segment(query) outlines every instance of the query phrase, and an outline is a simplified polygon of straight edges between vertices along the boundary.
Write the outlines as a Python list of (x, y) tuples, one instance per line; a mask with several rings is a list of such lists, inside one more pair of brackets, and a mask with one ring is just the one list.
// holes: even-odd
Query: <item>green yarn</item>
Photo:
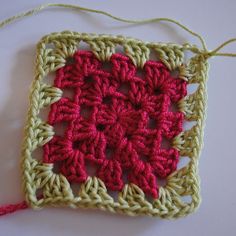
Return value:
[(69, 4), (55, 3), (46, 3), (48, 4), (43, 4), (31, 10), (19, 14), (9, 18), (1, 22), (0, 23), (0, 28), (2, 28), (9, 24), (13, 23), (15, 21), (38, 13), (39, 12), (51, 7), (56, 7), (72, 9), (100, 14), (107, 16), (115, 20), (127, 23), (138, 24), (144, 24), (154, 22), (168, 22), (174, 24), (178, 26), (187, 32), (199, 39), (200, 42), (203, 50), (202, 54), (208, 57), (217, 56), (221, 56), (236, 57), (236, 53), (219, 53), (220, 49), (233, 42), (236, 42), (236, 38), (234, 38), (230, 39), (223, 43), (215, 49), (211, 51), (208, 51), (206, 45), (205, 41), (201, 35), (193, 31), (181, 23), (173, 19), (169, 18), (153, 18), (141, 20), (132, 20), (119, 17), (117, 17), (105, 11), (93, 9), (82, 7), (78, 5)]

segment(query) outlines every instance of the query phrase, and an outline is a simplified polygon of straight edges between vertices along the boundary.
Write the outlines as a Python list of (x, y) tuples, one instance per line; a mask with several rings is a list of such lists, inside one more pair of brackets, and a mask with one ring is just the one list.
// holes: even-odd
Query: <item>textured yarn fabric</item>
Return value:
[[(195, 51), (195, 46), (157, 43), (146, 43), (139, 40), (117, 36), (82, 34), (68, 31), (45, 36), (37, 45), (36, 77), (32, 86), (30, 107), (23, 150), (23, 163), (22, 163), (26, 201), (29, 206), (37, 209), (47, 205), (96, 208), (133, 215), (150, 215), (165, 218), (174, 218), (183, 216), (195, 210), (200, 203), (199, 182), (197, 171), (198, 156), (201, 150), (206, 98), (207, 59), (197, 53), (186, 64), (184, 53), (188, 50)], [(199, 84), (197, 90), (192, 94), (187, 94), (187, 86), (193, 83)], [(184, 130), (183, 123), (188, 121), (197, 121), (190, 130)], [(178, 161), (187, 156), (189, 163), (182, 168), (178, 168)], [(48, 119), (42, 120), (39, 113), (49, 107)], [(34, 158), (35, 151), (42, 148), (43, 152), (41, 160)], [(90, 49), (85, 50), (80, 46), (82, 42), (87, 44)], [(45, 80), (50, 74), (53, 79), (51, 85)], [(185, 196), (191, 197), (191, 202), (185, 201)], [(123, 51), (117, 52), (118, 45), (122, 47)], [(57, 127), (64, 128), (60, 133)], [(151, 52), (156, 58), (150, 58)]]
[(78, 51), (73, 56), (74, 62), (59, 69), (56, 76), (54, 86), (62, 90), (70, 88), (74, 98), (63, 97), (57, 102), (52, 105), (48, 123), (52, 125), (63, 122), (68, 122), (64, 137), (55, 135), (51, 141), (45, 145), (44, 163), (58, 163), (59, 171), (72, 183), (78, 183), (85, 182), (88, 177), (85, 164), (93, 165), (96, 169), (96, 176), (102, 180), (108, 189), (121, 191), (126, 182), (121, 178), (127, 175), (127, 183), (133, 183), (140, 187), (144, 192), (157, 198), (158, 194), (157, 178), (165, 178), (176, 169), (179, 156), (178, 150), (174, 148), (164, 149), (161, 145), (164, 138), (170, 141), (181, 132), (184, 116), (183, 112), (170, 112), (171, 104), (180, 101), (186, 94), (186, 81), (172, 77), (167, 67), (161, 61), (147, 61), (143, 69), (144, 73), (143, 78), (137, 76), (137, 69), (129, 58), (121, 54), (113, 54), (110, 59), (111, 71), (104, 70), (101, 63), (91, 51)]
[[(0, 207), (0, 216), (22, 209), (31, 208), (38, 209), (48, 206), (66, 206), (74, 208), (94, 208), (131, 215), (146, 215), (164, 218), (178, 218), (193, 212), (200, 204), (200, 192), (198, 170), (198, 161), (202, 146), (203, 133), (207, 95), (206, 84), (208, 69), (208, 58), (215, 56), (236, 57), (235, 53), (220, 52), (222, 48), (236, 40), (236, 38), (229, 39), (213, 50), (209, 51), (202, 36), (175, 20), (168, 18), (157, 18), (142, 20), (132, 20), (120, 18), (104, 11), (86, 8), (74, 5), (58, 3), (48, 3), (19, 14), (0, 22), (0, 29), (19, 19), (33, 15), (47, 8), (58, 7), (101, 14), (122, 22), (134, 24), (161, 21), (171, 23), (181, 28), (199, 40), (201, 48), (187, 43), (182, 45), (167, 43), (155, 43), (119, 36), (88, 34), (68, 31), (47, 35), (38, 43), (35, 73), (30, 95), (30, 103), (22, 148), (22, 164), (23, 190), (25, 194), (25, 201)], [(188, 86), (196, 84), (197, 90), (188, 95)], [(188, 159), (187, 163), (181, 169), (178, 164), (183, 159)], [(40, 115), (46, 110), (50, 110), (47, 119)], [(184, 124), (190, 122), (195, 123), (191, 128), (185, 128)], [(192, 58), (186, 58), (186, 52), (192, 52)], [(88, 49), (83, 49), (82, 43), (87, 45)], [(39, 158), (36, 153), (41, 151), (42, 153)], [(54, 81), (48, 82), (49, 76)]]

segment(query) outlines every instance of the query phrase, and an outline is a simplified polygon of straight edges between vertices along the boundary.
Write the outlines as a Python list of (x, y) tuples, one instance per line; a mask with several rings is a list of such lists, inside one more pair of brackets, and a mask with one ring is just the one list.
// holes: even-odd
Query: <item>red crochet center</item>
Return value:
[(186, 82), (179, 78), (174, 78), (166, 66), (160, 61), (147, 61), (142, 69), (143, 76), (139, 75), (138, 70), (129, 57), (121, 54), (113, 54), (110, 59), (110, 70), (105, 69), (103, 63), (97, 59), (91, 51), (78, 51), (73, 55), (72, 62), (57, 70), (54, 86), (63, 90), (68, 89), (73, 90), (73, 98), (64, 96), (57, 102), (51, 105), (48, 121), (51, 125), (67, 123), (64, 135), (55, 135), (44, 147), (44, 153), (43, 162), (57, 164), (60, 173), (64, 175), (70, 183), (80, 183), (85, 182), (89, 175), (87, 166), (93, 166), (96, 170), (95, 175), (103, 181), (108, 190), (120, 192), (126, 183), (132, 183), (138, 186), (147, 194), (154, 198), (158, 197), (158, 188), (157, 178), (163, 179), (176, 170), (180, 152), (171, 146), (166, 148), (162, 146), (163, 140), (171, 140), (182, 131), (184, 116), (183, 112), (173, 111), (170, 108), (186, 95)]

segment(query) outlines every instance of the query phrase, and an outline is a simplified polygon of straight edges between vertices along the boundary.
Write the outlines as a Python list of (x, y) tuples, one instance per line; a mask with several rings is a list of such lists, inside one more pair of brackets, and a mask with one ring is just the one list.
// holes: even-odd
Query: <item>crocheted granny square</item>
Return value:
[[(117, 36), (86, 34), (71, 32), (64, 32), (47, 35), (38, 43), (35, 78), (30, 95), (30, 106), (22, 153), (23, 157), (22, 167), (24, 188), (27, 204), (36, 209), (46, 206), (60, 206), (96, 208), (133, 215), (150, 215), (165, 218), (174, 218), (186, 215), (194, 210), (200, 202), (197, 168), (199, 153), (201, 149), (206, 98), (206, 76), (208, 65), (205, 58), (198, 54), (189, 59), (185, 59), (185, 52), (189, 50), (194, 51), (195, 46), (144, 42), (139, 40)], [(187, 86), (191, 84), (198, 84), (197, 90), (191, 94), (187, 94)], [(185, 131), (183, 123), (195, 120), (195, 126)], [(40, 114), (46, 107), (50, 110), (47, 119), (43, 120)], [(184, 167), (179, 168), (178, 162), (187, 157), (189, 161)], [(55, 73), (51, 84), (45, 79)], [(35, 153), (40, 149), (42, 150), (41, 158), (36, 157)], [(85, 44), (89, 47), (85, 50), (81, 45)], [(119, 52), (121, 47), (124, 52)]]

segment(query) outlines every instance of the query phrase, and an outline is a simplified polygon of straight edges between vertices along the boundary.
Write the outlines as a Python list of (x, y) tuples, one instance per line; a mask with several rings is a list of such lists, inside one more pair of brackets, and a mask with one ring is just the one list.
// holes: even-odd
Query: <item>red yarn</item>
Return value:
[(3, 206), (0, 207), (0, 216), (15, 212), (16, 211), (21, 210), (29, 208), (28, 207), (25, 201), (22, 202), (17, 204), (11, 204)]
[(104, 69), (102, 63), (89, 51), (78, 51), (73, 56), (74, 62), (64, 66), (57, 71), (54, 85), (62, 90), (69, 89), (73, 92), (73, 98), (63, 97), (51, 106), (49, 121), (51, 125), (67, 123), (64, 135), (55, 135), (53, 139), (44, 146), (44, 163), (56, 163), (60, 172), (71, 182), (80, 183), (86, 181), (88, 174), (88, 165), (93, 166), (96, 170), (95, 175), (104, 181), (107, 188), (114, 191), (121, 191), (125, 183), (131, 182), (139, 186), (146, 193), (157, 199), (158, 191), (157, 178), (165, 178), (176, 169), (179, 156), (178, 151), (171, 147), (163, 147), (163, 139), (170, 141), (181, 132), (184, 116), (182, 112), (171, 111), (170, 107), (186, 95), (186, 82), (178, 78), (173, 78), (167, 67), (161, 61), (146, 61), (143, 70), (143, 76), (137, 75), (137, 69), (128, 57), (120, 54), (113, 54), (109, 62), (111, 66), (110, 71)]

